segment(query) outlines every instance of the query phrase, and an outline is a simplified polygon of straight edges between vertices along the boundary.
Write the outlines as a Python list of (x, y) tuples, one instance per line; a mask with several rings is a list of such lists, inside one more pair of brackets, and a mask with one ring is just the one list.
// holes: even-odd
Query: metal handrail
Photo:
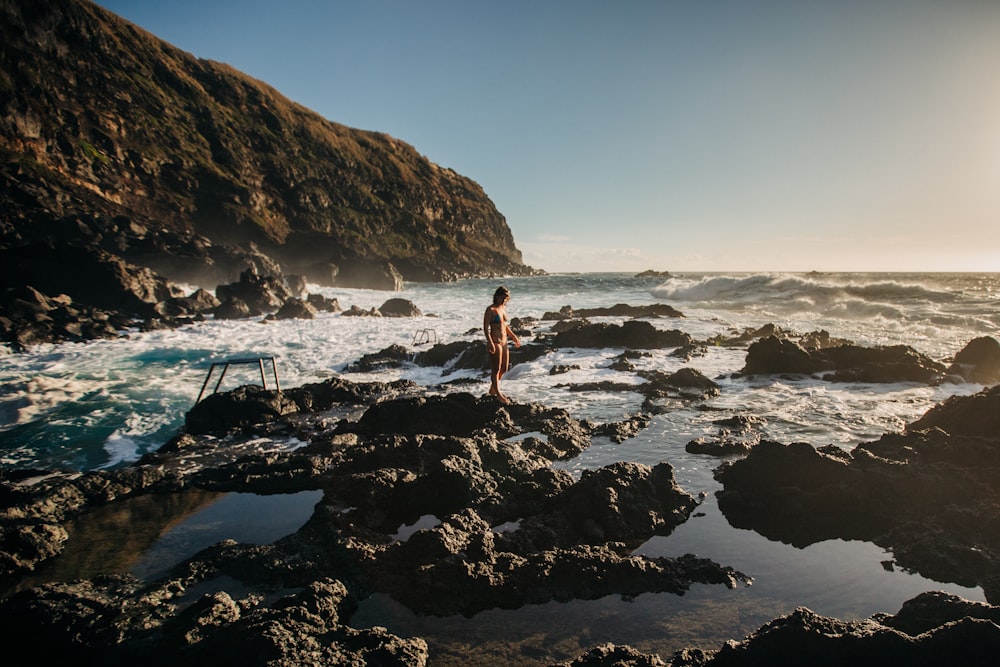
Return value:
[(212, 393), (216, 393), (221, 385), (223, 379), (230, 365), (249, 364), (257, 364), (259, 367), (263, 386), (266, 391), (267, 387), (264, 366), (264, 361), (270, 361), (276, 389), (279, 393), (281, 391), (276, 368), (276, 364), (274, 355), (269, 357), (260, 357), (229, 359), (212, 363), (209, 369), (195, 404), (197, 405), (201, 400), (207, 386), (216, 367), (222, 367), (222, 371), (220, 374)]

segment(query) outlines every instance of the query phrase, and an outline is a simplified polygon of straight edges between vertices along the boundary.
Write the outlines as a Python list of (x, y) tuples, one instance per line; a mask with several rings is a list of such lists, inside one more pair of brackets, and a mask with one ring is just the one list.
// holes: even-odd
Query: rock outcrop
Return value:
[(937, 580), (982, 587), (989, 601), (1000, 601), (1000, 531), (993, 517), (1000, 515), (1000, 494), (996, 482), (1000, 473), (1000, 386), (972, 396), (949, 398), (909, 426), (906, 433), (884, 435), (877, 441), (861, 444), (849, 453), (834, 446), (816, 448), (804, 443), (783, 444), (764, 440), (753, 447), (745, 458), (725, 463), (715, 472), (725, 489), (718, 493), (719, 506), (733, 526), (752, 529), (769, 538), (802, 547), (831, 538), (867, 540), (892, 551), (896, 564)]
[[(428, 161), (411, 146), (385, 134), (352, 129), (328, 120), (292, 102), (272, 88), (221, 63), (197, 59), (86, 0), (0, 1), (0, 266), (1, 288), (31, 286), (50, 298), (67, 293), (78, 307), (109, 309), (102, 301), (102, 283), (123, 278), (112, 272), (114, 260), (139, 268), (128, 273), (139, 306), (163, 300), (164, 279), (210, 288), (234, 282), (243, 270), (280, 279), (287, 273), (323, 285), (399, 289), (403, 280), (434, 281), (493, 274), (530, 275), (503, 217), (477, 183)], [(85, 264), (102, 270), (86, 275), (77, 269)]]

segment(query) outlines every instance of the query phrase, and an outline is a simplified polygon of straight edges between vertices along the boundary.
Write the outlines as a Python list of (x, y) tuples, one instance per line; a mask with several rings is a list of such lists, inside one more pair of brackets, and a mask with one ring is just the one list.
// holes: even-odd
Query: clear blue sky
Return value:
[(101, 0), (99, 4), (196, 56), (228, 63), (335, 122), (394, 135), (437, 163), (478, 181), (504, 215), (528, 264), (550, 271), (843, 270), (1000, 271), (1000, 0), (587, 1), (367, 0)]

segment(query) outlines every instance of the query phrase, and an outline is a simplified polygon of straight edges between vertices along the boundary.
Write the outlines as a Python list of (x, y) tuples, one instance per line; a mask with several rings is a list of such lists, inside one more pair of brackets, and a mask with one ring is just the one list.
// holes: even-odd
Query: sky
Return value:
[(271, 85), (287, 97), (340, 124), (394, 135), (434, 162), (477, 181), (505, 217), (527, 264), (551, 272), (626, 271), (1000, 271), (1000, 0), (620, 0), (279, 0), (100, 0), (98, 4), (197, 57), (223, 62)]

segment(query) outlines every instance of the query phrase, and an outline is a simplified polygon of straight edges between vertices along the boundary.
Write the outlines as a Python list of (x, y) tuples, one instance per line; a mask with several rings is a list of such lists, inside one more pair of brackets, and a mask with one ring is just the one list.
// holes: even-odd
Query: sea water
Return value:
[[(411, 367), (361, 374), (346, 372), (350, 362), (396, 343), (418, 351), (417, 339), (426, 335), (439, 342), (482, 339), (482, 316), (495, 288), (502, 283), (511, 288), (510, 316), (537, 318), (568, 305), (575, 309), (659, 303), (675, 306), (685, 317), (651, 320), (659, 329), (678, 329), (701, 341), (771, 324), (799, 334), (825, 329), (832, 336), (868, 346), (905, 344), (945, 364), (971, 339), (1000, 332), (1000, 274), (715, 274), (641, 278), (628, 274), (574, 274), (406, 285), (401, 293), (309, 287), (313, 291), (368, 310), (393, 297), (409, 298), (425, 315), (417, 318), (347, 317), (340, 313), (322, 313), (312, 320), (205, 321), (178, 329), (129, 334), (125, 339), (39, 346), (24, 354), (0, 353), (0, 469), (27, 468), (89, 470), (127, 465), (175, 435), (202, 388), (211, 363), (227, 359), (274, 355), (282, 388), (342, 375), (354, 381), (412, 379), (429, 392), (468, 391), (486, 394), (489, 382), (481, 372)], [(710, 649), (800, 605), (840, 618), (862, 618), (878, 611), (895, 612), (901, 602), (924, 590), (948, 590), (972, 599), (983, 599), (982, 591), (930, 580), (883, 565), (892, 556), (870, 543), (830, 540), (800, 550), (730, 526), (714, 503), (716, 458), (686, 453), (688, 441), (717, 434), (715, 420), (743, 414), (759, 417), (762, 438), (850, 448), (900, 429), (946, 398), (980, 391), (979, 384), (835, 384), (807, 378), (733, 376), (745, 364), (746, 348), (709, 346), (707, 353), (685, 361), (658, 349), (635, 361), (636, 367), (669, 372), (689, 366), (720, 384), (720, 396), (695, 404), (675, 403), (635, 437), (619, 444), (600, 438), (577, 458), (556, 465), (576, 473), (623, 460), (651, 464), (670, 461), (682, 489), (705, 498), (695, 516), (668, 536), (653, 538), (636, 551), (653, 557), (696, 553), (754, 576), (754, 586), (736, 591), (697, 585), (687, 596), (647, 595), (625, 602), (615, 599), (537, 605), (525, 610), (484, 612), (472, 618), (424, 619), (377, 595), (364, 602), (353, 623), (387, 625), (393, 632), (426, 636), (441, 665), (492, 652), (498, 664), (538, 664), (571, 656), (599, 638), (663, 653), (692, 644)], [(535, 402), (567, 409), (573, 416), (601, 422), (621, 420), (642, 410), (642, 396), (634, 392), (572, 392), (564, 385), (606, 380), (641, 383), (637, 376), (608, 368), (622, 349), (562, 349), (513, 367), (504, 380), (504, 392), (518, 402)], [(257, 537), (265, 541), (293, 531), (308, 518), (317, 499), (303, 496), (297, 513), (283, 506), (284, 523)], [(221, 389), (262, 381), (257, 365), (231, 367)], [(247, 514), (233, 509), (229, 521), (239, 525)], [(575, 367), (565, 374), (549, 374), (556, 364)], [(145, 572), (163, 566), (140, 558)], [(479, 380), (477, 384), (446, 384), (460, 378)], [(161, 537), (176, 551), (177, 535)], [(544, 332), (549, 323), (539, 322), (528, 328)], [(621, 322), (613, 316), (592, 321)]]

